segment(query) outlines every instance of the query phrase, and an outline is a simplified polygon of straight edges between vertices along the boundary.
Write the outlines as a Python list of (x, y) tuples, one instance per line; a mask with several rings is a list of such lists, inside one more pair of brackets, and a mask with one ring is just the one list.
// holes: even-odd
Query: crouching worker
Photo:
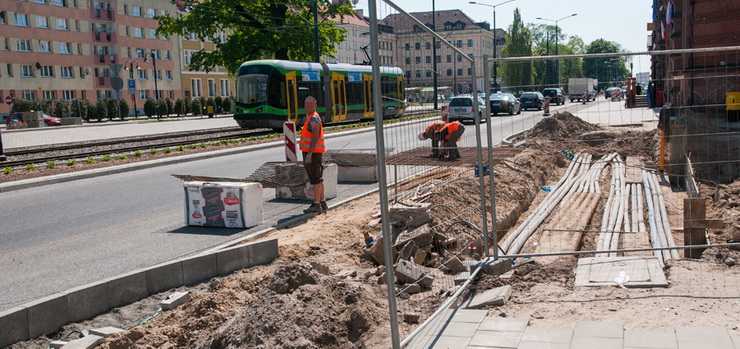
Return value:
[(456, 121), (446, 124), (441, 130), (434, 132), (434, 138), (441, 142), (440, 156), (439, 157), (441, 160), (448, 152), (449, 156), (448, 160), (455, 161), (461, 157), (457, 146), (457, 142), (464, 132), (465, 128), (461, 122)]
[(426, 130), (418, 135), (418, 139), (421, 141), (425, 141), (427, 139), (432, 139), (432, 153), (431, 158), (439, 158), (440, 156), (439, 144), (439, 140), (434, 138), (434, 133), (442, 129), (447, 123), (444, 121), (436, 121), (429, 125)]

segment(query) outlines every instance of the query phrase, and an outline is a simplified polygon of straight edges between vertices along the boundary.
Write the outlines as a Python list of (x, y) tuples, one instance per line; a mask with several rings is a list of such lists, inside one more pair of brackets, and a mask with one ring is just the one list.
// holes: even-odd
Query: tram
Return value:
[[(372, 91), (372, 67), (346, 64), (331, 64), (274, 60), (259, 60), (242, 63), (237, 73), (236, 92), (234, 107), (234, 118), (242, 129), (269, 128), (282, 132), (283, 122), (292, 121), (300, 128), (305, 120), (304, 100), (308, 96), (314, 96), (318, 101), (317, 111), (321, 116), (324, 124), (374, 118), (375, 109)], [(403, 115), (405, 94), (403, 72), (399, 67), (381, 67), (382, 104), (383, 118), (397, 117)]]

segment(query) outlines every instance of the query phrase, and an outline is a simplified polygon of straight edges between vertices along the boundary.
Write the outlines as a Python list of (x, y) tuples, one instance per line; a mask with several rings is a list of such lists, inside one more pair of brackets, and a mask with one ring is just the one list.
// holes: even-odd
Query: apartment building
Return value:
[[(174, 68), (179, 66), (179, 39), (156, 36), (157, 21), (153, 17), (176, 9), (169, 1), (146, 0), (7, 0), (0, 3), (0, 98), (10, 97), (34, 100), (47, 99), (73, 100), (80, 97), (94, 102), (99, 98), (109, 98), (120, 97), (127, 101), (133, 111), (136, 101), (144, 101), (147, 97), (176, 98), (181, 97), (180, 79)], [(134, 94), (128, 94), (128, 78), (136, 81), (136, 90)], [(11, 107), (3, 103), (0, 107), (0, 113), (8, 113)], [(140, 103), (136, 106), (141, 109), (144, 103)], [(114, 69), (120, 69), (117, 76)], [(114, 88), (121, 84), (119, 91)]]
[[(215, 50), (215, 45), (212, 38), (200, 38), (193, 34), (189, 34), (181, 37), (181, 42), (182, 48), (180, 52), (182, 56), (179, 68), (179, 72), (181, 76), (181, 89), (185, 98), (200, 98), (231, 97), (235, 92), (234, 80), (228, 76), (227, 71), (224, 67), (216, 67), (212, 70), (208, 72), (202, 71), (191, 71), (189, 67), (192, 54), (202, 49), (207, 52), (211, 52)], [(226, 33), (221, 32), (218, 34), (220, 41), (227, 41)]]
[(429, 28), (438, 28), (434, 30), (447, 41), (465, 54), (475, 60), (475, 77), (471, 64), (456, 52), (440, 42), (436, 43), (436, 58), (432, 47), (433, 37), (412, 21), (400, 14), (393, 14), (386, 17), (383, 21), (385, 25), (392, 27), (395, 37), (395, 59), (396, 65), (402, 68), (406, 75), (408, 87), (431, 86), (433, 82), (434, 66), (434, 59), (437, 64), (437, 78), (439, 86), (450, 86), (453, 93), (465, 93), (472, 92), (475, 85), (482, 90), (483, 82), (483, 55), (493, 56), (493, 32), (479, 23), (475, 23), (472, 19), (459, 10), (435, 11), (435, 17), (433, 22), (432, 12), (419, 12), (410, 14)]

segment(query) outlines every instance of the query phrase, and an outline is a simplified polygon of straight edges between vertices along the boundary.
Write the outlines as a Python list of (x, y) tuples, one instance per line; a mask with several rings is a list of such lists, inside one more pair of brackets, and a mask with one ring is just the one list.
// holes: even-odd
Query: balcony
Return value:
[(116, 44), (117, 42), (117, 34), (115, 33), (103, 32), (93, 32), (93, 38), (95, 42), (104, 43), (109, 43)]
[(110, 77), (100, 76), (99, 77), (95, 77), (94, 82), (95, 80), (95, 88), (111, 88)]
[(90, 8), (90, 15), (92, 19), (96, 20), (111, 21), (115, 21), (115, 13), (113, 10), (109, 9), (102, 9)]

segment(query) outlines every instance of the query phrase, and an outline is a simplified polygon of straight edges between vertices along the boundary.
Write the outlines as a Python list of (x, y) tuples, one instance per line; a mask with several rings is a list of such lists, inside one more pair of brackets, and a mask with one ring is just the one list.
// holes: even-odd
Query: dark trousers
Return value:
[(460, 154), (457, 145), (457, 140), (461, 137), (465, 130), (463, 125), (459, 125), (458, 129), (454, 132), (449, 135), (449, 140), (446, 141), (448, 149), (449, 155), (449, 160), (453, 161), (460, 158)]

